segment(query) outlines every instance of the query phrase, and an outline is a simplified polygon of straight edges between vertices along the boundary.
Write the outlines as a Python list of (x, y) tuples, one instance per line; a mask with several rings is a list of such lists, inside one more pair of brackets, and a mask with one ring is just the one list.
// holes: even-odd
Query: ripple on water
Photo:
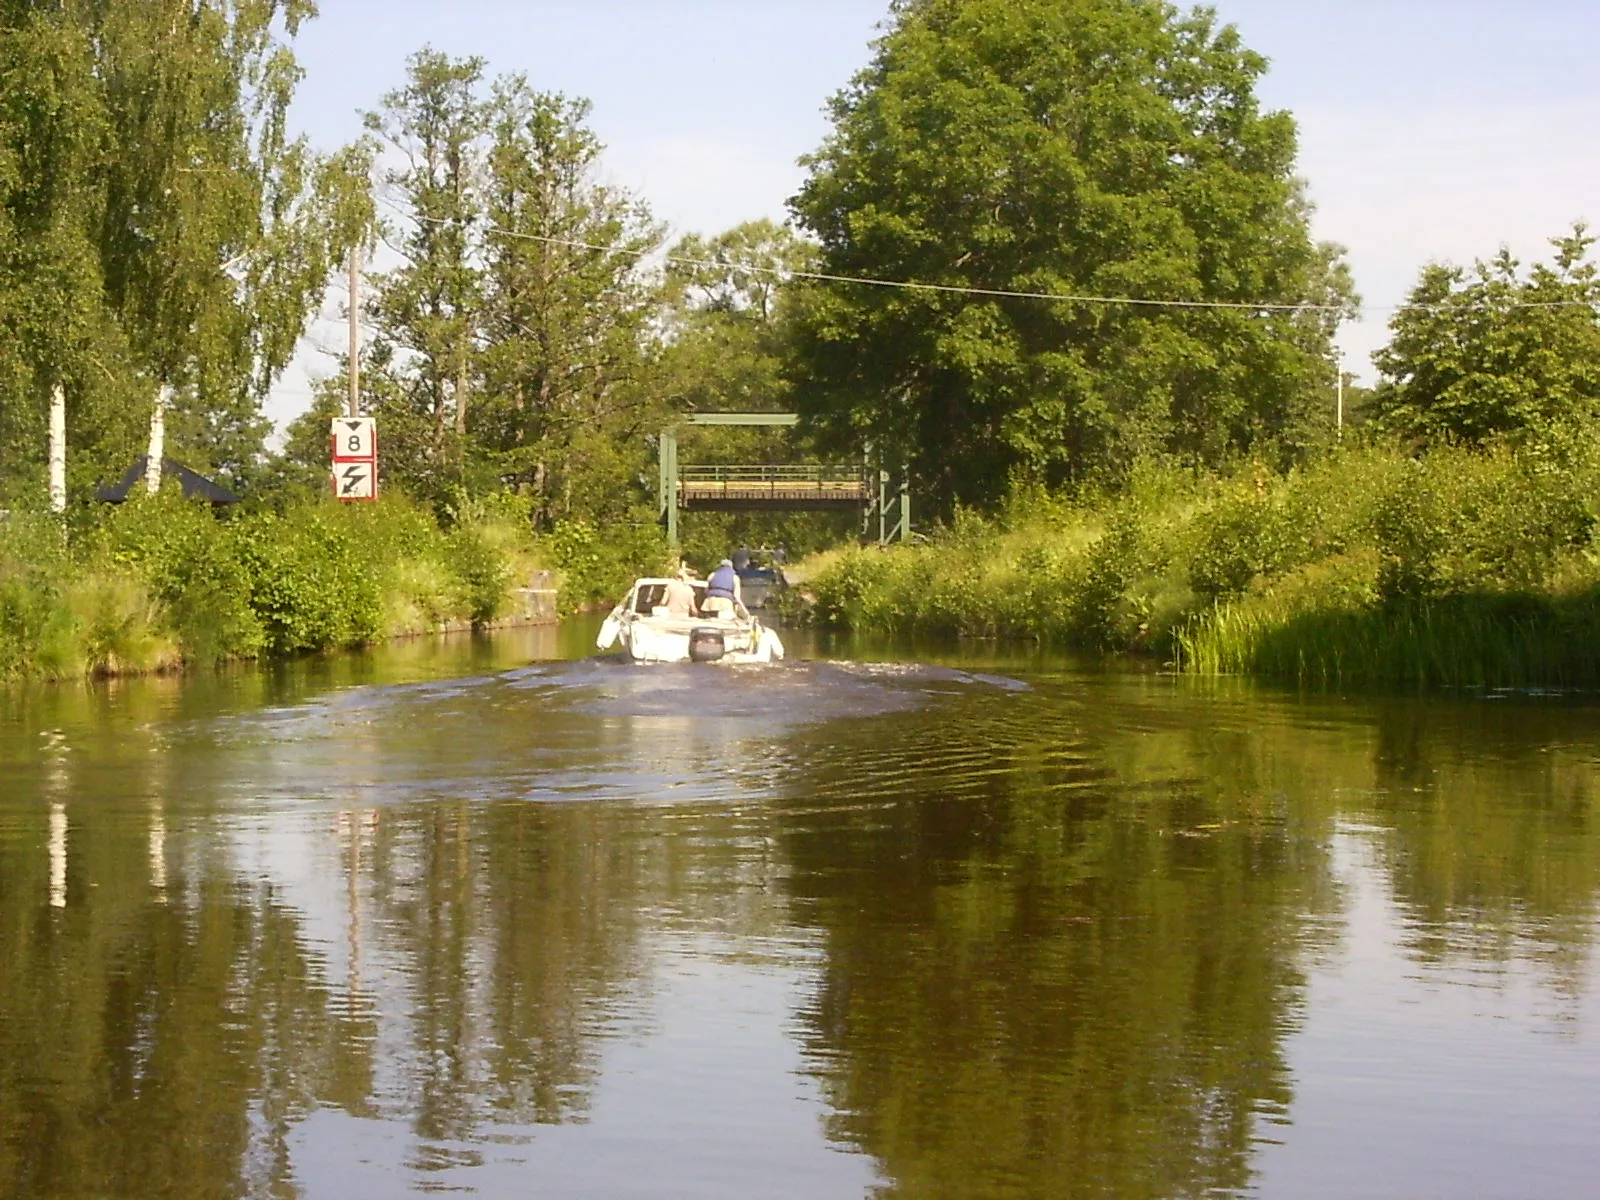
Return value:
[[(792, 759), (786, 748), (806, 729), (827, 728), (824, 745), (872, 730), (899, 715), (976, 696), (1024, 695), (1029, 685), (1002, 676), (911, 664), (788, 662), (766, 667), (639, 666), (612, 658), (529, 665), (493, 675), (345, 689), (301, 704), (190, 722), (184, 738), (192, 744), (210, 743), (217, 766), (212, 784), (221, 796), (249, 808), (369, 805), (434, 798), (544, 802), (732, 803), (768, 796)], [(884, 753), (874, 761), (874, 788), (883, 791), (933, 761), (972, 780), (1005, 767), (979, 745), (939, 739)]]

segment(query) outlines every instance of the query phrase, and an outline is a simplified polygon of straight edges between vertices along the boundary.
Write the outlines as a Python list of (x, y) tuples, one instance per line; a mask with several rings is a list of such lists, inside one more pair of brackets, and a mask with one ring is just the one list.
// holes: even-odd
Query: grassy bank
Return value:
[(1284, 476), (1253, 466), (1223, 479), (1154, 468), (1138, 471), (1126, 493), (1076, 501), (1024, 492), (995, 520), (964, 515), (922, 545), (841, 551), (817, 563), (812, 584), (819, 620), (871, 631), (1035, 638), (1067, 647), (1145, 651), (1198, 673), (1251, 673), (1326, 682), (1423, 682), (1468, 685), (1600, 685), (1600, 550), (1595, 537), (1600, 455), (1586, 443), (1553, 449), (1438, 450), (1419, 460), (1390, 445), (1353, 446)]
[(59, 523), (46, 515), (13, 513), (0, 526), (0, 677), (64, 678), (157, 671), (229, 660), (273, 657), (352, 646), (462, 623), (481, 625), (512, 611), (513, 595), (539, 565), (540, 553), (515, 512), (484, 510), (466, 514), (443, 529), (430, 512), (395, 496), (373, 505), (340, 506), (330, 499), (215, 518), (206, 507), (164, 494), (95, 513), (92, 522), (64, 539)]

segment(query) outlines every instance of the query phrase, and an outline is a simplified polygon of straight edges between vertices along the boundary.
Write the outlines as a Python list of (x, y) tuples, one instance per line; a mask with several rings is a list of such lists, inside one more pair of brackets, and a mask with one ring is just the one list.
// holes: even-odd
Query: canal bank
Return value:
[(1600, 686), (1600, 545), (1591, 497), (1600, 485), (1600, 455), (1586, 438), (1556, 447), (1436, 447), (1419, 459), (1407, 448), (1377, 439), (1328, 452), (1283, 475), (1256, 464), (1220, 477), (1148, 464), (1134, 471), (1125, 488), (1071, 497), (1023, 489), (991, 517), (963, 510), (946, 526), (913, 545), (836, 550), (805, 564), (815, 620), (860, 632), (1020, 639), (1089, 651), (1130, 651), (1193, 674), (1280, 677), (1315, 685)]
[(161, 673), (240, 660), (269, 660), (372, 644), (392, 638), (554, 621), (558, 616), (560, 576), (546, 567), (520, 513), (470, 510), (443, 529), (431, 513), (396, 496), (357, 507), (322, 500), (216, 518), (202, 507), (165, 494), (132, 501), (64, 539), (60, 522), (35, 514), (13, 514), (0, 523), (0, 678), (64, 679)]

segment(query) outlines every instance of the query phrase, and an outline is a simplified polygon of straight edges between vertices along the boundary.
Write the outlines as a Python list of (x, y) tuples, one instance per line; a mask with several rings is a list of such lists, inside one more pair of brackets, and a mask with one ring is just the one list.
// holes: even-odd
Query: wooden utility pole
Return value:
[(1338, 439), (1342, 441), (1344, 377), (1342, 363), (1342, 350), (1336, 350), (1336, 434)]
[(360, 341), (360, 247), (352, 247), (349, 257), (348, 271), (349, 293), (348, 316), (348, 384), (347, 415), (352, 418), (359, 417), (359, 405), (360, 369), (359, 365)]

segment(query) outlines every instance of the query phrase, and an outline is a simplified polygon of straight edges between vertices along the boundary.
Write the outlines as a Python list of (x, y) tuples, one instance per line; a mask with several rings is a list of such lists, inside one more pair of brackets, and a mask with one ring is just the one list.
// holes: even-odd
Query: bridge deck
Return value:
[(783, 508), (818, 508), (855, 507), (870, 500), (870, 484), (859, 466), (817, 465), (741, 465), (683, 468), (677, 486), (678, 505), (684, 509)]

